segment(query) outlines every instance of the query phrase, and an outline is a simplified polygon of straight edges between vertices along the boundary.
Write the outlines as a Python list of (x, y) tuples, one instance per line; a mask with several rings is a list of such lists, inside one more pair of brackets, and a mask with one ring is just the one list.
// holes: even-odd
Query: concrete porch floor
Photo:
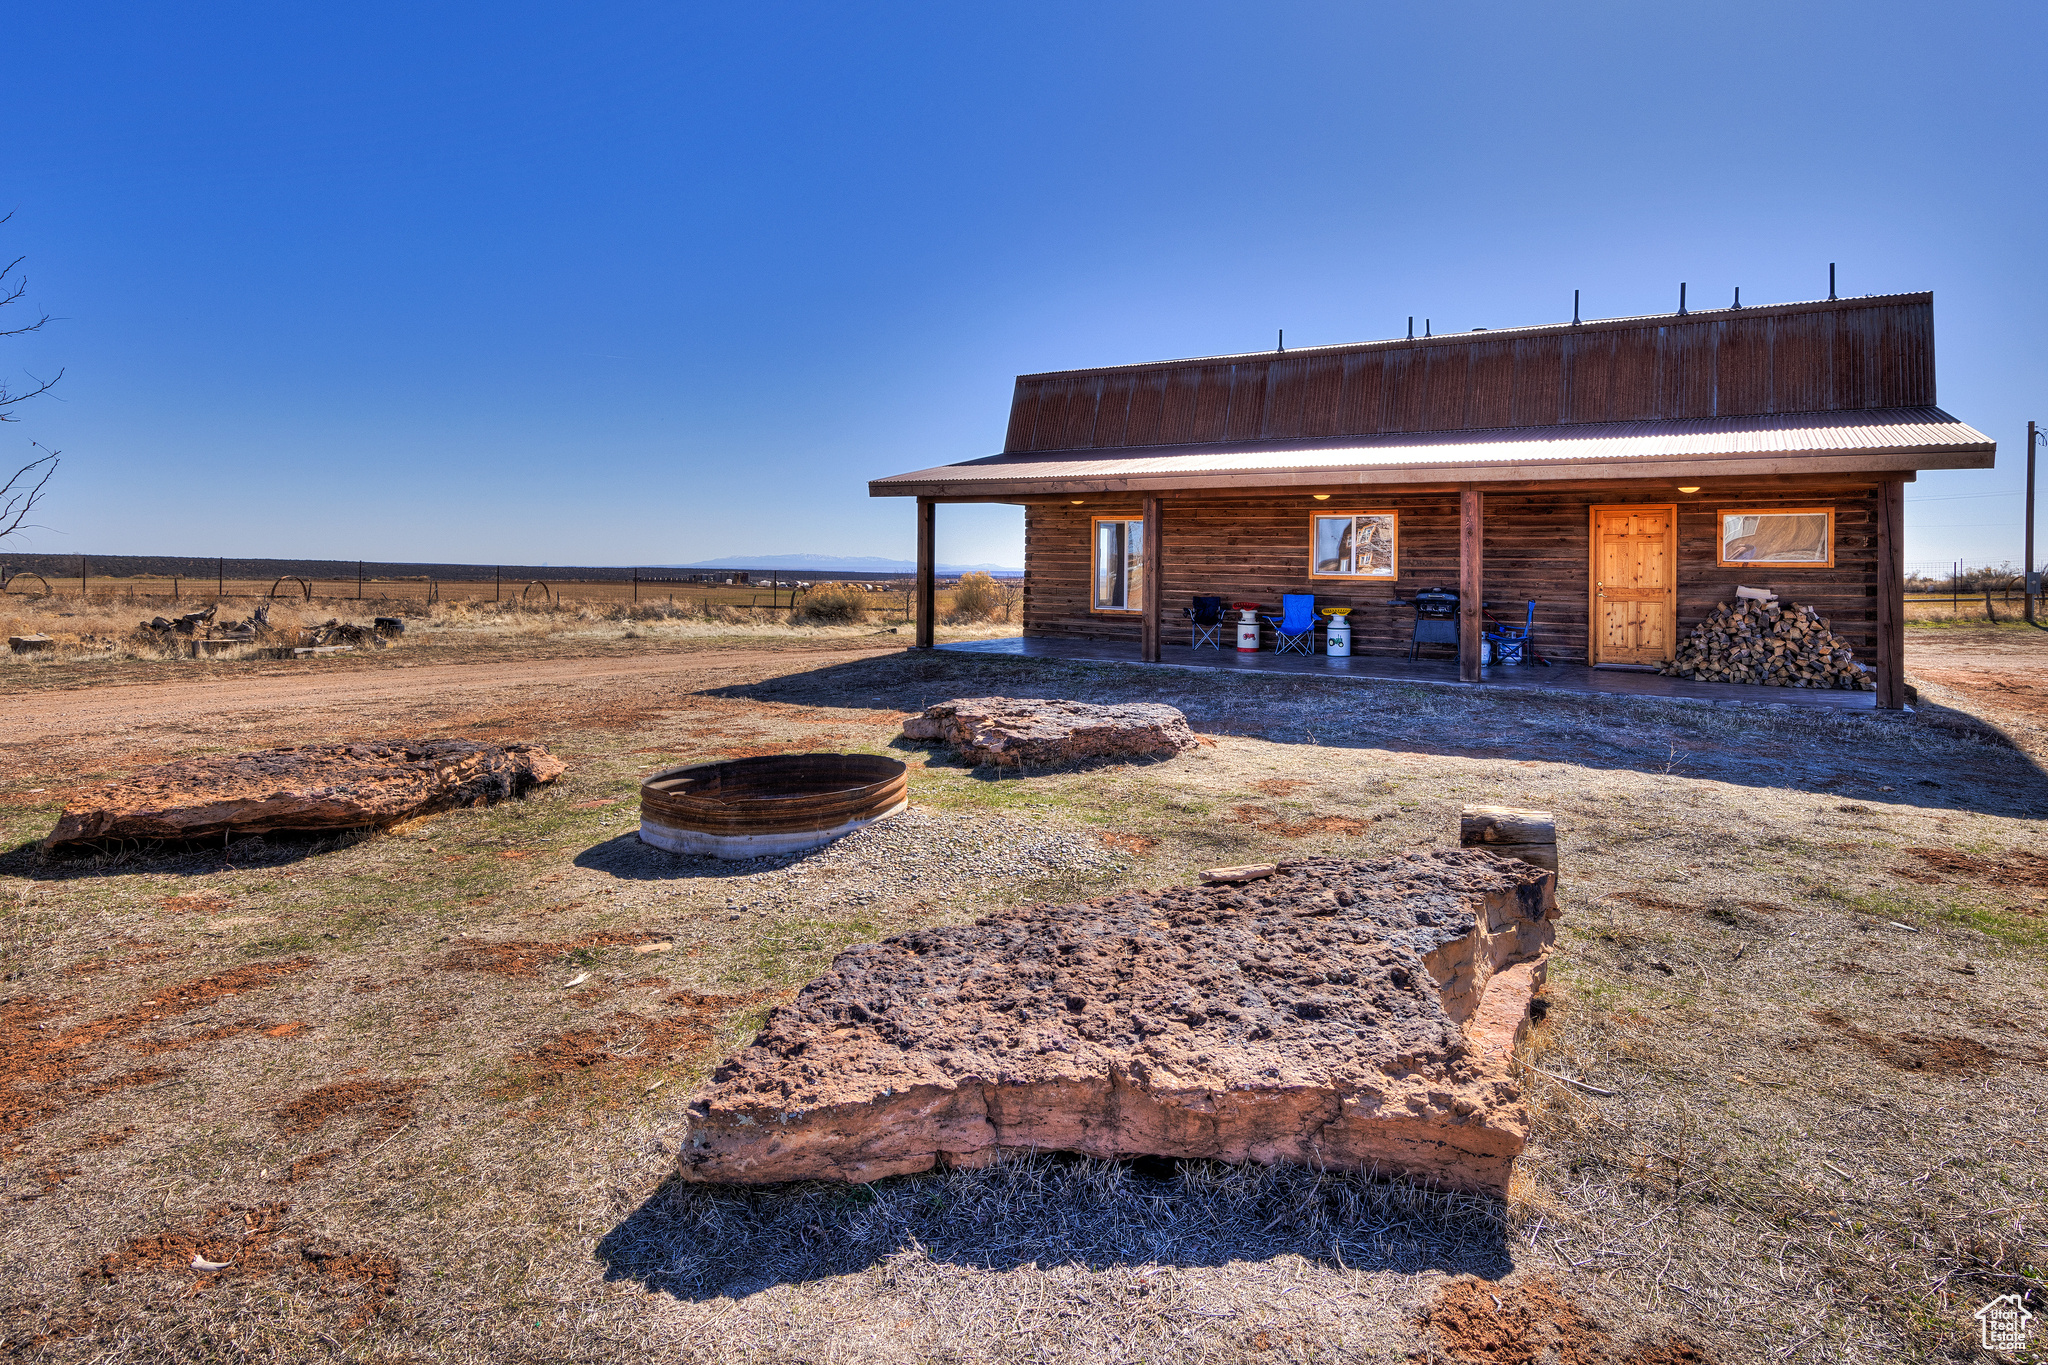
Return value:
[(1454, 661), (1433, 658), (1411, 662), (1403, 657), (1300, 655), (1163, 645), (1159, 665), (1142, 664), (1136, 643), (1044, 638), (1005, 638), (937, 644), (940, 650), (979, 655), (1121, 663), (1135, 666), (1288, 674), (1461, 687), (1692, 700), (1721, 704), (1783, 705), (1792, 707), (1874, 712), (1875, 693), (1695, 682), (1630, 670), (1591, 668), (1581, 665), (1490, 667), (1477, 685), (1461, 682)]

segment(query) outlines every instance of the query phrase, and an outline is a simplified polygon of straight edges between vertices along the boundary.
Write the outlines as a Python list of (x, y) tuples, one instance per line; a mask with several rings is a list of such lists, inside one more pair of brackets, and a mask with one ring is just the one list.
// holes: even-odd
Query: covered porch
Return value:
[(1732, 705), (1781, 705), (1804, 709), (1873, 712), (1878, 708), (1876, 693), (1685, 681), (1648, 672), (1592, 668), (1576, 664), (1482, 667), (1475, 679), (1465, 679), (1458, 661), (1356, 655), (1348, 657), (1251, 652), (1161, 643), (1154, 658), (1140, 660), (1126, 643), (1054, 638), (1005, 638), (939, 643), (938, 650), (983, 656), (1114, 663), (1186, 669), (1521, 691), (1545, 691), (1616, 697), (1651, 697)]
[[(1903, 709), (1903, 490), (1921, 469), (1990, 468), (1995, 443), (1934, 405), (1932, 295), (1900, 294), (1498, 330), (1020, 375), (1001, 453), (870, 481), (871, 496), (917, 498), (918, 646), (934, 647), (934, 523), (939, 503), (1005, 502), (1025, 510), (1024, 641), (980, 648), (1046, 657), (1847, 709)], [(1305, 595), (1325, 615), (1348, 612), (1351, 658), (1192, 650), (1185, 620), (1191, 604), (1255, 602), (1268, 614)], [(1486, 668), (1487, 608), (1503, 633), (1531, 622), (1531, 651), (1550, 667)], [(1452, 659), (1409, 662), (1412, 638), (1455, 646)], [(1734, 605), (1749, 598), (1777, 604), (1767, 617)], [(1414, 621), (1421, 602), (1454, 618)], [(1684, 679), (1643, 670), (1675, 663)]]

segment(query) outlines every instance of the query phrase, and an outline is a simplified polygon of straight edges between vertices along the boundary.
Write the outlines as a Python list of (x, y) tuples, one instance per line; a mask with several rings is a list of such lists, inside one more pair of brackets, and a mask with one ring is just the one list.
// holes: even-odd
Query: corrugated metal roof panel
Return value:
[(1530, 477), (1581, 478), (1588, 467), (1656, 461), (1852, 455), (1925, 456), (1923, 467), (1987, 464), (1995, 445), (1988, 437), (1935, 407), (1915, 407), (1874, 411), (1526, 426), (1444, 433), (1405, 433), (1339, 440), (1235, 442), (1102, 451), (1074, 450), (1002, 455), (874, 480), (869, 487), (877, 495), (908, 494), (935, 483), (970, 491), (976, 484), (1015, 486), (1119, 478), (1153, 481), (1182, 476), (1336, 473), (1347, 470), (1417, 469), (1422, 477), (1447, 477), (1460, 467), (1549, 466), (1551, 471)]
[[(1932, 295), (1919, 293), (1492, 331), (1020, 376), (1006, 453), (1279, 438), (1353, 437), (1382, 432), (1443, 432), (1529, 425), (1910, 407), (1934, 403)], [(1159, 383), (1159, 420), (1125, 421), (1133, 389)], [(1325, 390), (1321, 374), (1342, 371), (1342, 386)]]

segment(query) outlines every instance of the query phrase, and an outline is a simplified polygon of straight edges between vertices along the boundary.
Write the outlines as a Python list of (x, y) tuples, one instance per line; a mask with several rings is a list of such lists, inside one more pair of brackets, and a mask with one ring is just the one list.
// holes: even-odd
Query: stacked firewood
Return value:
[(1831, 631), (1829, 622), (1812, 607), (1744, 599), (1720, 605), (1678, 645), (1674, 660), (1659, 669), (1664, 675), (1694, 680), (1842, 690), (1875, 690), (1874, 678), (1855, 659), (1848, 641)]

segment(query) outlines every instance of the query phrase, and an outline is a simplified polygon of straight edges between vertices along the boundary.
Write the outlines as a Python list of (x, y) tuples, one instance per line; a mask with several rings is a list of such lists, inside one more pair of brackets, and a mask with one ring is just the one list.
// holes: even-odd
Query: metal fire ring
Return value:
[(765, 756), (691, 765), (659, 771), (641, 784), (641, 837), (648, 844), (673, 852), (739, 859), (794, 852), (824, 845), (871, 822), (897, 813), (907, 807), (907, 768), (901, 761), (877, 755), (815, 753)]

